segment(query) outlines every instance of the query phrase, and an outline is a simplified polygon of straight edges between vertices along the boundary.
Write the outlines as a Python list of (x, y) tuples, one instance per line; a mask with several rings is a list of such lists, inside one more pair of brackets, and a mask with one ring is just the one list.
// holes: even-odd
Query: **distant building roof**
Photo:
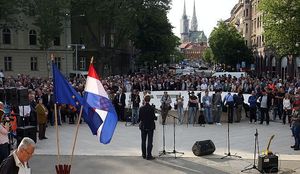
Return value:
[(207, 42), (207, 38), (204, 33), (203, 31), (190, 31), (189, 34), (190, 42), (195, 43)]

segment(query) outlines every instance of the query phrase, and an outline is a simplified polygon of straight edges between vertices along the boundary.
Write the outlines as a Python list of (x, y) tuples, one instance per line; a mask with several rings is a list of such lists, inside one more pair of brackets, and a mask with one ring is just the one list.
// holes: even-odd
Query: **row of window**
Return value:
[[(256, 32), (256, 28), (262, 27), (262, 22), (258, 16), (257, 21), (255, 20), (257, 19), (252, 20), (253, 24), (253, 32)], [(245, 33), (247, 34), (249, 31), (249, 26), (247, 22), (245, 25)]]
[(265, 42), (264, 38), (265, 39), (263, 35), (259, 36), (258, 36), (252, 40), (252, 45), (258, 45), (256, 46), (260, 47), (264, 45), (264, 40)]
[(252, 21), (253, 25), (253, 30), (255, 33), (256, 29), (257, 28), (263, 27), (262, 26), (262, 17), (260, 16), (258, 16), (257, 19), (255, 17)]
[[(11, 30), (7, 28), (6, 28), (2, 30), (2, 43), (5, 44), (12, 44), (12, 37)], [(29, 40), (29, 45), (37, 45), (37, 32), (34, 30), (30, 30), (28, 34)], [(60, 37), (58, 36), (59, 37), (55, 37), (53, 43), (54, 46), (59, 46), (61, 45), (60, 41)]]
[[(12, 57), (8, 56), (6, 57), (4, 57), (4, 70), (7, 71), (13, 71), (12, 67), (13, 61)], [(38, 68), (38, 58), (36, 57), (31, 57), (30, 60), (30, 70), (32, 71), (36, 71), (40, 70)], [(55, 57), (54, 61), (58, 68), (59, 69), (61, 69), (61, 57)]]
[(256, 5), (260, 3), (260, 1), (258, 0), (257, 1), (252, 3), (252, 14), (254, 14), (258, 11), (257, 7), (258, 9), (258, 5)]
[[(7, 71), (13, 71), (12, 66), (13, 61), (12, 57), (8, 56), (6, 57), (4, 57), (4, 70)], [(30, 60), (30, 70), (33, 71), (37, 71), (39, 70), (38, 65), (38, 58), (36, 57), (31, 57)], [(86, 70), (86, 57), (80, 57), (79, 60), (79, 70)], [(60, 71), (61, 69), (61, 57), (55, 57), (54, 61), (57, 66)], [(73, 70), (77, 70), (76, 65), (75, 63), (74, 66)]]

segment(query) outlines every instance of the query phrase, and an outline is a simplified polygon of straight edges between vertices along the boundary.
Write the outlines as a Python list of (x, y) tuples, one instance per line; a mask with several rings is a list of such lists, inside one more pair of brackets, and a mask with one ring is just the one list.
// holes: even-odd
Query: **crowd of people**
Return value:
[[(240, 122), (243, 108), (246, 112), (250, 123), (256, 123), (258, 120), (261, 125), (265, 121), (269, 126), (270, 118), (270, 111), (273, 111), (272, 120), (281, 119), (283, 124), (289, 123), (295, 138), (294, 150), (299, 150), (300, 135), (300, 78), (287, 78), (283, 80), (279, 78), (266, 79), (268, 78), (246, 77), (237, 78), (233, 77), (205, 77), (200, 74), (186, 75), (177, 75), (166, 72), (163, 73), (149, 74), (143, 74), (139, 73), (127, 75), (120, 75), (112, 76), (101, 79), (102, 83), (114, 105), (120, 121), (127, 119), (126, 111), (126, 100), (130, 100), (132, 112), (131, 119), (132, 124), (136, 124), (140, 121), (139, 112), (139, 108), (145, 104), (144, 98), (140, 98), (139, 92), (145, 92), (144, 96), (150, 91), (165, 91), (161, 99), (162, 123), (165, 124), (167, 114), (171, 107), (171, 99), (167, 91), (189, 91), (188, 106), (188, 122), (193, 125), (198, 118), (197, 111), (201, 109), (204, 114), (203, 123), (221, 125), (221, 119), (222, 112), (226, 110), (228, 114), (228, 122)], [(28, 118), (27, 124), (37, 126), (39, 140), (48, 139), (45, 135), (47, 126), (54, 126), (54, 110), (53, 83), (51, 78), (44, 78), (32, 77), (25, 75), (19, 75), (16, 77), (3, 77), (0, 85), (4, 88), (27, 88), (29, 99), (27, 113), (20, 112), (19, 107), (13, 105), (8, 109), (3, 106), (4, 115), (7, 114), (15, 113)], [(67, 123), (74, 124), (78, 114), (77, 108), (70, 105), (58, 105), (58, 124)], [(85, 77), (74, 77), (68, 79), (70, 83), (79, 94), (83, 96), (84, 94)], [(174, 106), (177, 111), (180, 125), (183, 123), (184, 112), (183, 105), (184, 99), (179, 92)], [(0, 151), (8, 141), (6, 137), (9, 131), (9, 127), (2, 122), (0, 128)], [(251, 94), (247, 102), (244, 99), (243, 94)], [(205, 91), (205, 95), (195, 94), (195, 91)], [(1, 161), (8, 155), (0, 152)], [(126, 99), (126, 91), (131, 94), (129, 99)], [(227, 94), (223, 99), (220, 92), (226, 92)], [(212, 91), (215, 91), (211, 97), (208, 93)], [(233, 114), (236, 116), (234, 120)], [(6, 103), (6, 101), (1, 102)]]

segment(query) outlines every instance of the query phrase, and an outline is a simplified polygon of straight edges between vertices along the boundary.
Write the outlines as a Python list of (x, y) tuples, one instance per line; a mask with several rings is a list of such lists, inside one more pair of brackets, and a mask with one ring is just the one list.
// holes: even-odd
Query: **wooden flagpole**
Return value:
[(55, 103), (54, 105), (55, 119), (56, 136), (57, 148), (57, 152), (58, 152), (57, 156), (58, 164), (60, 164), (60, 147), (59, 143), (60, 145), (59, 140), (59, 131), (58, 126), (57, 111), (57, 104)]
[[(72, 150), (71, 155), (70, 162), (69, 166), (71, 167), (74, 155), (75, 146), (77, 141), (78, 134), (80, 122), (82, 116), (83, 106), (82, 104), (80, 110), (80, 111), (76, 127), (76, 130), (74, 138)], [(93, 57), (91, 57), (91, 59), (90, 63), (93, 63)]]
[(91, 65), (93, 62), (94, 57), (92, 55), (90, 63)]
[(81, 118), (82, 117), (83, 105), (81, 105), (80, 111), (76, 127), (76, 132), (74, 138), (72, 150), (71, 156), (70, 163), (69, 165), (71, 166), (72, 164), (74, 153), (76, 142), (77, 140), (79, 127)]
[[(54, 106), (55, 122), (56, 135), (57, 151), (57, 161), (59, 165), (60, 163), (60, 153), (59, 138), (59, 132), (58, 128), (57, 113), (57, 105), (55, 102)], [(53, 64), (54, 59), (54, 55), (52, 53), (51, 56), (51, 60)]]

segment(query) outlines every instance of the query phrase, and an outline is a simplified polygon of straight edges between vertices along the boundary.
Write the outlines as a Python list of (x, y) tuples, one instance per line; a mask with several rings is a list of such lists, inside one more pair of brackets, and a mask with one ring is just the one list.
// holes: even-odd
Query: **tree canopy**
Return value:
[(299, 54), (300, 49), (296, 47), (296, 44), (300, 42), (300, 0), (264, 0), (260, 1), (259, 8), (263, 13), (263, 23), (265, 39), (268, 46), (274, 48), (278, 54), (282, 56), (289, 54)]
[(205, 51), (203, 52), (203, 56), (202, 56), (204, 61), (210, 64), (215, 63), (216, 63), (216, 61), (211, 48), (209, 48), (205, 49)]
[(63, 23), (66, 18), (66, 14), (69, 10), (68, 9), (68, 3), (64, 0), (29, 0), (27, 6), (26, 11), (25, 11), (28, 16), (34, 16), (34, 25), (36, 25), (39, 29), (38, 39), (40, 44), (41, 49), (45, 50), (51, 47), (52, 43), (55, 38), (60, 36), (63, 30)]
[(175, 53), (175, 47), (179, 45), (179, 38), (175, 36), (172, 32), (172, 27), (168, 20), (167, 15), (167, 11), (169, 8), (168, 2), (163, 4), (159, 4), (157, 0), (155, 3), (149, 0), (147, 5), (141, 6), (141, 9), (138, 10), (138, 15), (136, 18), (136, 27), (131, 37), (134, 42), (135, 47), (139, 49), (141, 53), (139, 62), (148, 62), (150, 63), (156, 60), (160, 63), (168, 63), (172, 57)]
[(20, 14), (21, 10), (20, 10), (23, 3), (22, 1), (18, 0), (1, 0), (0, 3), (0, 28), (7, 28), (5, 27), (17, 29), (24, 27), (24, 22), (21, 15)]
[[(124, 41), (129, 40), (133, 41), (135, 48), (139, 50), (139, 62), (154, 62), (156, 59), (159, 63), (168, 61), (171, 55), (175, 50), (176, 45), (179, 44), (179, 40), (172, 32), (172, 27), (167, 18), (167, 12), (170, 8), (170, 0), (112, 0), (105, 0), (101, 1), (95, 0), (72, 0), (72, 13), (81, 14), (85, 14), (83, 26), (84, 25), (88, 27), (88, 32), (92, 35), (92, 39), (95, 44), (99, 46), (99, 50), (107, 49), (111, 50), (119, 47)], [(101, 48), (101, 33), (114, 34), (114, 48)]]
[(244, 61), (248, 63), (251, 62), (252, 57), (252, 53), (251, 52), (245, 44), (244, 40), (235, 27), (230, 24), (228, 24), (223, 21), (219, 21), (217, 27), (214, 28), (209, 38), (209, 44), (216, 61), (219, 63), (224, 63), (228, 65), (235, 65)]

